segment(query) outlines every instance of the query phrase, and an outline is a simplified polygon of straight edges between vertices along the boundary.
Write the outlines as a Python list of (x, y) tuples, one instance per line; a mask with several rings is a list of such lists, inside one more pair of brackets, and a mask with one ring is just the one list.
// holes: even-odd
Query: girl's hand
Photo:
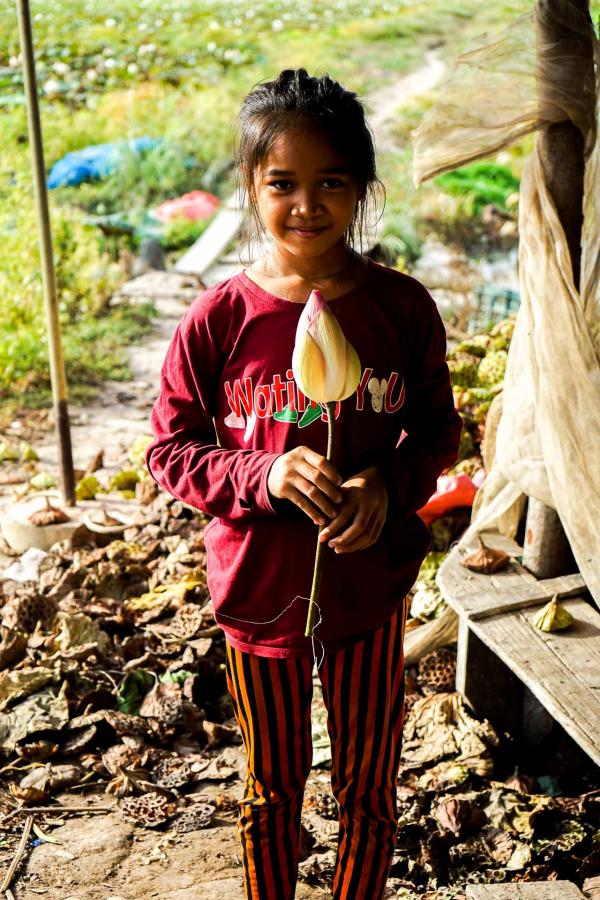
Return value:
[(341, 485), (344, 501), (337, 515), (319, 534), (319, 541), (329, 541), (329, 545), (334, 548), (336, 553), (347, 553), (367, 548), (376, 542), (385, 523), (389, 501), (386, 486), (377, 467), (371, 466), (361, 471)]
[(343, 498), (337, 487), (343, 482), (339, 473), (327, 458), (305, 446), (299, 446), (275, 459), (268, 476), (267, 485), (269, 491), (274, 497), (290, 500), (298, 506), (318, 525), (323, 524), (337, 514), (339, 505)]

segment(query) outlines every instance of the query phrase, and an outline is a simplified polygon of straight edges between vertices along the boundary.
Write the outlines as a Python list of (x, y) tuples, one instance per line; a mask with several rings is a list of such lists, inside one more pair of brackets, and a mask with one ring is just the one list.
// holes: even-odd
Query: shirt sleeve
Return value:
[(406, 394), (403, 423), (406, 435), (400, 444), (376, 462), (388, 489), (390, 505), (399, 515), (407, 517), (426, 504), (435, 492), (439, 475), (457, 462), (463, 421), (455, 407), (446, 356), (447, 345), (445, 328), (435, 302), (427, 290), (421, 285), (423, 293), (420, 295), (409, 364), (405, 374), (405, 386)]
[(208, 315), (207, 305), (201, 297), (193, 316), (191, 307), (177, 327), (167, 351), (161, 371), (159, 395), (151, 411), (150, 422), (154, 437), (145, 454), (147, 468), (154, 480), (172, 496), (212, 516), (233, 521), (277, 514), (271, 501), (267, 486), (268, 473), (278, 453), (249, 449), (226, 449), (219, 446), (214, 424), (214, 408), (222, 357), (216, 325)]

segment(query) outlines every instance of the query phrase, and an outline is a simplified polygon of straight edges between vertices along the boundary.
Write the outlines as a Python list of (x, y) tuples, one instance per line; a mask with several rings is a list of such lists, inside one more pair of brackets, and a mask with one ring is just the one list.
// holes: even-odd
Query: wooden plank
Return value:
[(264, 240), (254, 247), (254, 252), (249, 244), (245, 244), (240, 248), (220, 257), (213, 262), (203, 274), (203, 280), (207, 286), (211, 286), (237, 273), (250, 264), (254, 258), (271, 250), (275, 242), (267, 235)]
[(223, 252), (227, 246), (237, 235), (241, 225), (244, 210), (238, 204), (237, 197), (235, 193), (225, 201), (215, 218), (200, 237), (177, 262), (174, 267), (177, 272), (194, 273), (202, 276), (211, 265)]
[(204, 273), (202, 277), (207, 288), (219, 283), (241, 271), (242, 267), (238, 264), (223, 262), (219, 259), (209, 267)]
[(585, 900), (585, 896), (576, 885), (569, 881), (553, 881), (548, 882), (466, 885), (466, 900)]
[[(533, 606), (549, 600), (555, 594), (562, 598), (581, 593), (586, 587), (585, 582), (579, 573), (539, 581), (517, 562), (512, 562), (506, 570), (490, 575), (473, 572), (462, 565), (460, 561), (476, 549), (453, 547), (438, 571), (436, 581), (446, 601), (460, 615), (470, 620), (478, 620), (495, 614)], [(490, 546), (504, 549), (500, 536), (486, 535), (484, 539)]]
[(563, 604), (575, 618), (568, 630), (545, 633), (533, 626), (532, 621), (537, 611), (516, 610), (508, 614), (503, 613), (477, 621), (469, 620), (470, 628), (515, 674), (529, 689), (545, 708), (596, 764), (600, 766), (600, 613), (581, 597), (563, 600)]
[(515, 740), (521, 740), (523, 729), (523, 703), (525, 690), (522, 682), (490, 648), (470, 629), (468, 620), (459, 616), (459, 629), (457, 647), (456, 689), (468, 700), (479, 717), (489, 720), (499, 735), (508, 732)]

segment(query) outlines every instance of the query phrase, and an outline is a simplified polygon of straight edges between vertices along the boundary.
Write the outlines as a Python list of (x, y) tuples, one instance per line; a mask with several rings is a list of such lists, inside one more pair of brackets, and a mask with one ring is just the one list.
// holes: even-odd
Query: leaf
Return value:
[(49, 505), (47, 507), (35, 511), (28, 516), (28, 520), (33, 524), (37, 526), (43, 526), (56, 524), (60, 524), (66, 522), (71, 521), (70, 517), (60, 508)]
[(121, 712), (133, 715), (138, 715), (140, 706), (144, 697), (152, 687), (155, 681), (153, 674), (148, 670), (139, 668), (132, 671), (127, 674), (119, 686), (118, 693), (117, 709)]
[(108, 634), (101, 629), (97, 622), (84, 614), (73, 614), (66, 612), (57, 612), (52, 624), (58, 624), (60, 629), (52, 644), (53, 648), (64, 652), (85, 645), (94, 645), (100, 654), (106, 654), (111, 647), (111, 640)]
[(51, 767), (49, 763), (45, 765), (36, 767), (25, 775), (18, 785), (13, 783), (9, 784), (9, 792), (16, 798), (27, 803), (43, 802), (47, 799), (50, 793), (50, 771)]
[(505, 865), (512, 856), (515, 844), (513, 839), (508, 832), (494, 826), (490, 826), (482, 831), (482, 843), (492, 860), (501, 865)]
[(173, 672), (167, 672), (160, 676), (159, 681), (165, 683), (174, 683), (183, 686), (188, 677), (192, 677), (196, 674), (184, 669)]
[(485, 823), (485, 816), (481, 809), (475, 806), (467, 800), (455, 797), (449, 797), (441, 800), (435, 811), (435, 816), (442, 826), (457, 836), (459, 833), (478, 828)]
[(63, 843), (63, 842), (45, 833), (40, 826), (38, 826), (35, 822), (31, 825), (34, 832), (42, 841), (59, 845)]
[(140, 707), (139, 715), (143, 717), (156, 718), (168, 724), (174, 724), (181, 716), (183, 712), (183, 700), (181, 688), (177, 683), (159, 683), (147, 693)]
[(25, 668), (13, 671), (5, 671), (0, 674), (0, 710), (5, 708), (15, 700), (37, 691), (54, 678), (53, 672), (40, 666), (36, 668)]
[(512, 854), (505, 866), (506, 870), (517, 870), (525, 868), (531, 861), (531, 848), (523, 842), (517, 841)]
[(471, 570), (484, 574), (491, 574), (507, 567), (510, 562), (510, 556), (506, 552), (489, 547), (484, 542), (479, 535), (480, 549), (461, 561), (461, 565), (465, 566)]
[(592, 877), (586, 879), (583, 884), (582, 889), (585, 893), (586, 898), (589, 900), (600, 900), (600, 875)]
[(43, 690), (28, 697), (8, 712), (0, 716), (0, 745), (6, 752), (14, 750), (16, 743), (23, 740), (27, 735), (46, 729), (61, 729), (69, 720), (69, 714), (68, 703), (62, 687), (57, 696), (54, 688), (48, 687)]

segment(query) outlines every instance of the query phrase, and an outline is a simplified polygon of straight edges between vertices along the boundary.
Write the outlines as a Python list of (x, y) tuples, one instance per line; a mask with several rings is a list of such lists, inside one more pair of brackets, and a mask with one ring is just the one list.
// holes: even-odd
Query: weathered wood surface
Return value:
[[(202, 277), (216, 260), (218, 259), (238, 233), (241, 225), (243, 214), (243, 208), (239, 205), (236, 193), (225, 201), (214, 219), (201, 236), (176, 263), (174, 267), (176, 271), (186, 273), (194, 273)], [(207, 284), (207, 279), (203, 277), (203, 281)]]
[(585, 900), (585, 896), (576, 885), (568, 881), (555, 881), (551, 882), (513, 883), (508, 884), (466, 885), (466, 894), (467, 900)]
[[(495, 614), (538, 605), (549, 600), (556, 593), (562, 598), (583, 592), (586, 586), (582, 576), (577, 573), (539, 581), (514, 559), (506, 570), (490, 575), (473, 572), (462, 565), (461, 560), (477, 550), (478, 546), (474, 544), (471, 548), (453, 548), (442, 563), (437, 575), (437, 583), (448, 604), (460, 615), (470, 620), (478, 620)], [(482, 535), (487, 546), (504, 550), (514, 557), (521, 555), (522, 551), (518, 544), (501, 535), (487, 533)]]
[(533, 626), (532, 622), (537, 610), (519, 610), (468, 623), (472, 630), (518, 677), (538, 699), (553, 717), (591, 758), (600, 766), (600, 614), (582, 598), (563, 599), (562, 604), (575, 619), (568, 629), (555, 632), (543, 632)]
[[(438, 571), (437, 583), (445, 599), (460, 616), (458, 643), (456, 687), (485, 715), (490, 715), (489, 702), (498, 706), (497, 715), (500, 725), (510, 731), (522, 731), (522, 699), (515, 690), (519, 683), (511, 682), (511, 672), (517, 678), (595, 763), (600, 766), (600, 612), (581, 596), (570, 596), (586, 587), (580, 575), (572, 575), (538, 581), (515, 560), (507, 570), (489, 576), (472, 572), (460, 564), (460, 559), (472, 551), (453, 547)], [(555, 632), (543, 632), (533, 626), (532, 619), (553, 594), (558, 594), (564, 607), (573, 615), (574, 622), (568, 629)], [(500, 535), (486, 534), (483, 538), (489, 546), (501, 548), (515, 557), (520, 555), (518, 545)]]

